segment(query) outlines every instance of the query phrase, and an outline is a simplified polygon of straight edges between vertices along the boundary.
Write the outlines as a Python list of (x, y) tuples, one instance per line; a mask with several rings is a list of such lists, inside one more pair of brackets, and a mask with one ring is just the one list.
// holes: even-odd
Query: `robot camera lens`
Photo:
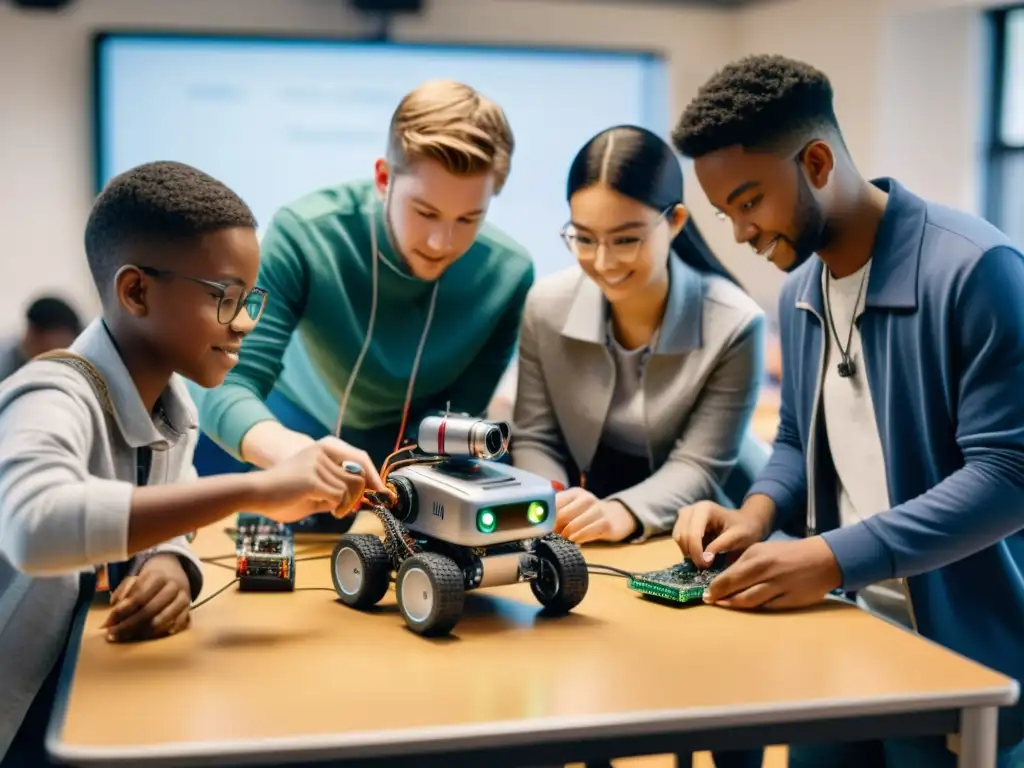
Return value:
[(487, 430), (484, 441), (487, 452), (491, 455), (496, 455), (502, 453), (503, 443), (503, 438), (500, 429), (495, 427)]

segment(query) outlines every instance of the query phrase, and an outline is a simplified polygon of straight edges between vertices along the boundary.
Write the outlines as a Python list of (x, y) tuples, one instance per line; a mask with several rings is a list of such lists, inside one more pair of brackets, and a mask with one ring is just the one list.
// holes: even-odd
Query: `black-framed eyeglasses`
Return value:
[(265, 290), (257, 287), (247, 290), (238, 284), (225, 284), (181, 274), (172, 271), (146, 266), (136, 266), (139, 270), (153, 277), (173, 279), (182, 279), (206, 286), (217, 291), (214, 297), (218, 299), (217, 319), (220, 324), (229, 325), (235, 320), (244, 308), (252, 324), (258, 322), (265, 307), (268, 295)]

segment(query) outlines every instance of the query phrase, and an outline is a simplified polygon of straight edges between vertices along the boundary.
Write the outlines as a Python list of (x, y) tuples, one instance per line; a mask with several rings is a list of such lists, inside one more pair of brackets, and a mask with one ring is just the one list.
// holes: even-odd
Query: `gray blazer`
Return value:
[[(706, 498), (729, 504), (723, 489), (740, 456), (759, 394), (763, 368), (765, 323), (763, 311), (745, 292), (721, 277), (700, 274), (674, 255), (670, 257), (670, 291), (659, 337), (642, 375), (651, 477), (610, 497), (626, 505), (642, 523), (644, 537), (671, 529), (681, 507)], [(607, 304), (598, 286), (576, 266), (539, 281), (528, 296), (520, 339), (518, 384), (511, 451), (513, 464), (566, 485), (569, 458), (584, 472), (596, 454), (615, 389), (615, 363), (606, 343)]]

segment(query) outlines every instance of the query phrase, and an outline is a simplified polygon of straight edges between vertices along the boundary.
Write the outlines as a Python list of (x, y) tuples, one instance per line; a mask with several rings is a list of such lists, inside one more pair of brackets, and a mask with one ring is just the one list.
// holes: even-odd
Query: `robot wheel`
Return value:
[(386, 595), (390, 583), (391, 561), (380, 538), (373, 534), (346, 534), (339, 540), (332, 553), (332, 578), (335, 589), (343, 603), (356, 609), (365, 609), (375, 605)]
[(449, 634), (462, 616), (465, 593), (463, 572), (453, 559), (440, 554), (427, 552), (409, 558), (403, 562), (396, 578), (396, 591), (399, 608), (408, 627), (415, 633), (425, 636), (436, 636)]
[(549, 613), (557, 615), (569, 613), (585, 598), (589, 585), (589, 573), (585, 559), (577, 546), (571, 542), (559, 536), (549, 536), (537, 542), (536, 554), (540, 561), (539, 575), (531, 583), (531, 588), (534, 595)]

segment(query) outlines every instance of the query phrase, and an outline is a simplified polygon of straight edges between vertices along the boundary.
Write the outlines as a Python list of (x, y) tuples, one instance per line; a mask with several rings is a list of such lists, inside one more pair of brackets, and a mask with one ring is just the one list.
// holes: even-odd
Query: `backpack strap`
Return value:
[[(105, 379), (95, 366), (86, 358), (68, 350), (59, 349), (46, 352), (32, 359), (37, 360), (46, 360), (61, 363), (79, 372), (87, 381), (100, 402), (105, 413), (112, 416), (115, 412)], [(111, 564), (107, 566), (98, 566), (98, 584), (95, 588), (99, 592), (111, 591), (111, 582), (115, 588), (127, 573), (130, 561), (125, 563)], [(151, 450), (146, 447), (137, 451), (137, 473), (136, 486), (147, 485), (150, 470)], [(196, 531), (184, 535), (189, 544), (195, 539)]]
[[(62, 364), (78, 372), (87, 382), (99, 401), (102, 409), (109, 416), (114, 416), (114, 407), (104, 377), (92, 363), (83, 356), (65, 349), (55, 349), (37, 356), (33, 360), (50, 361)], [(118, 584), (129, 566), (130, 562), (98, 565), (91, 571), (83, 572), (80, 582), (80, 599), (92, 599), (95, 595), (111, 593), (117, 585), (112, 577), (117, 575), (116, 581)]]
[(57, 362), (65, 365), (76, 371), (85, 378), (99, 401), (104, 412), (110, 415), (114, 415), (114, 408), (105, 379), (95, 366), (86, 358), (78, 354), (65, 349), (58, 349), (49, 351), (37, 356), (32, 360), (43, 360)]

